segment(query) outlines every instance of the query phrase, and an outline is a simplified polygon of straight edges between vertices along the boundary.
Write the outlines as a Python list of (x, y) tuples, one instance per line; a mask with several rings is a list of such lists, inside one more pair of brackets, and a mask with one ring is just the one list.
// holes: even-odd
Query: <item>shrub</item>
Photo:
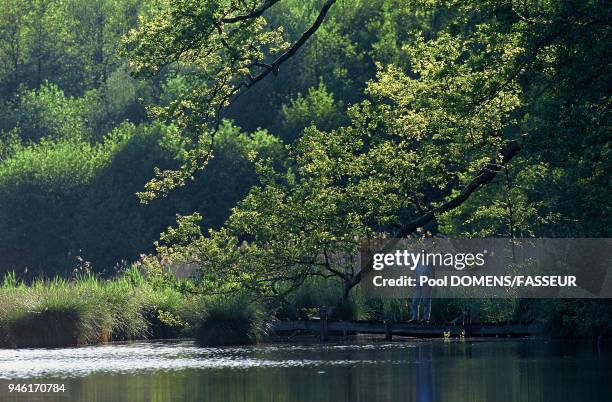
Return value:
[(268, 325), (265, 312), (259, 304), (251, 301), (244, 295), (237, 296), (220, 296), (206, 300), (203, 304), (202, 316), (199, 321), (196, 333), (196, 339), (199, 345), (204, 346), (239, 345), (244, 344), (251, 344), (259, 342), (268, 331)]

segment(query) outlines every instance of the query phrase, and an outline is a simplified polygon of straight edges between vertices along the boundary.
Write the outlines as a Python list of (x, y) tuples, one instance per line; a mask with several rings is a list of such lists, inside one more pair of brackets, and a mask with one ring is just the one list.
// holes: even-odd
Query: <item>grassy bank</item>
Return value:
[(190, 331), (190, 324), (186, 318), (191, 316), (190, 300), (171, 287), (155, 287), (145, 281), (138, 271), (132, 270), (115, 279), (106, 281), (89, 276), (72, 281), (57, 278), (50, 281), (38, 280), (27, 286), (10, 276), (5, 277), (0, 293), (0, 347), (46, 347), (71, 346), (111, 341), (180, 336)]
[[(232, 345), (258, 343), (268, 332), (272, 319), (308, 319), (319, 315), (319, 308), (325, 306), (332, 319), (351, 320), (406, 321), (410, 315), (409, 300), (379, 299), (365, 299), (359, 292), (355, 293), (344, 303), (339, 303), (340, 288), (331, 281), (311, 281), (281, 300), (255, 301), (251, 295), (240, 293), (229, 295), (199, 295), (189, 292), (183, 292), (166, 282), (154, 283), (145, 279), (135, 267), (121, 275), (111, 280), (102, 280), (92, 276), (85, 276), (75, 280), (56, 279), (49, 281), (38, 280), (28, 285), (18, 281), (11, 274), (6, 276), (0, 288), (0, 347), (57, 347), (139, 339), (150, 339), (192, 337), (202, 346)], [(548, 322), (550, 336), (569, 338), (587, 338), (610, 332), (610, 301), (592, 300), (453, 300), (433, 299), (432, 304), (432, 322), (447, 322), (461, 315), (462, 311), (469, 311), (474, 321), (494, 323), (541, 320)]]
[(51, 280), (37, 280), (28, 285), (15, 279), (14, 275), (5, 276), (0, 291), (0, 347), (7, 348), (36, 347), (61, 347), (140, 339), (163, 339), (193, 336), (200, 345), (231, 345), (257, 343), (266, 335), (272, 312), (270, 308), (254, 302), (244, 294), (231, 296), (195, 295), (177, 290), (176, 286), (149, 282), (134, 267), (122, 275), (110, 280), (102, 280), (93, 276), (85, 276), (73, 281), (59, 278)]

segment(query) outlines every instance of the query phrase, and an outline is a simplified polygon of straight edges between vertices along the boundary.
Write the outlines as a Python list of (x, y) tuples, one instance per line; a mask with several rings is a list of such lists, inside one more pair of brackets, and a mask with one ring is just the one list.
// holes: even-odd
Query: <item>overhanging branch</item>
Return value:
[(260, 16), (268, 9), (281, 0), (265, 0), (260, 6), (256, 8), (252, 11), (247, 14), (239, 15), (231, 17), (222, 18), (221, 22), (229, 24), (256, 18)]
[(253, 85), (264, 78), (272, 72), (276, 74), (281, 64), (282, 64), (296, 53), (318, 29), (323, 22), (329, 10), (336, 0), (328, 0), (321, 9), (315, 21), (290, 47), (269, 65), (263, 65), (263, 63), (256, 63), (257, 66), (264, 67), (264, 71), (250, 78), (249, 83), (245, 85), (249, 87)]
[(403, 237), (411, 234), (415, 232), (417, 228), (421, 227), (430, 222), (436, 216), (451, 210), (463, 204), (477, 189), (493, 180), (498, 172), (518, 153), (521, 147), (518, 140), (513, 140), (506, 143), (501, 152), (501, 162), (499, 163), (493, 160), (480, 170), (476, 176), (463, 188), (460, 194), (438, 207), (433, 209), (407, 224), (398, 232), (397, 237)]
[[(436, 216), (454, 209), (461, 205), (468, 200), (471, 195), (481, 187), (491, 182), (496, 176), (512, 158), (517, 155), (521, 148), (520, 140), (512, 140), (507, 142), (500, 152), (501, 157), (501, 161), (497, 163), (497, 159), (493, 159), (479, 171), (477, 175), (465, 186), (459, 194), (438, 207), (433, 209), (404, 225), (397, 235), (398, 239), (409, 235), (413, 233), (419, 228), (433, 220)], [(359, 283), (364, 276), (371, 272), (371, 264), (363, 264), (362, 269), (351, 277), (345, 284), (342, 298), (346, 298), (351, 289)], [(395, 244), (390, 244), (391, 248)]]

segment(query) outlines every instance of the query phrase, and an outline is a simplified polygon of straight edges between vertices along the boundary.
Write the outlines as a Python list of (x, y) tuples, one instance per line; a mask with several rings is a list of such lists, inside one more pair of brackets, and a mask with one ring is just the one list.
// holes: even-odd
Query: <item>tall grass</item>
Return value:
[(184, 308), (190, 305), (186, 298), (173, 289), (154, 289), (144, 279), (136, 269), (131, 269), (121, 276), (107, 282), (91, 276), (84, 276), (72, 281), (57, 278), (49, 281), (38, 280), (28, 286), (18, 281), (13, 274), (6, 275), (0, 289), (0, 347), (48, 347), (71, 346), (119, 340), (142, 339), (162, 334), (172, 337), (180, 336), (188, 326), (183, 316), (194, 316), (185, 313)]
[(71, 281), (58, 278), (51, 280), (38, 280), (27, 286), (17, 280), (13, 274), (5, 275), (0, 290), (0, 347), (53, 347), (72, 346), (112, 341), (149, 338), (174, 338), (184, 336), (195, 336), (201, 345), (247, 344), (258, 342), (267, 333), (270, 314), (263, 306), (250, 302), (246, 296), (230, 297), (195, 297), (181, 292), (171, 286), (147, 281), (136, 268), (131, 268), (118, 277), (105, 281), (90, 275), (85, 275)]
[(110, 331), (110, 319), (105, 314), (98, 312), (93, 299), (86, 294), (74, 291), (57, 280), (48, 284), (37, 283), (31, 288), (7, 290), (4, 299), (11, 308), (3, 314), (3, 324), (6, 341), (12, 347), (50, 347), (74, 345), (97, 342), (104, 339), (104, 335)]
[(244, 344), (251, 344), (259, 342), (268, 332), (271, 317), (261, 305), (253, 301), (246, 295), (236, 295), (232, 296), (217, 296), (203, 300), (201, 310), (201, 315), (196, 332), (196, 339), (199, 345), (204, 346), (239, 345)]

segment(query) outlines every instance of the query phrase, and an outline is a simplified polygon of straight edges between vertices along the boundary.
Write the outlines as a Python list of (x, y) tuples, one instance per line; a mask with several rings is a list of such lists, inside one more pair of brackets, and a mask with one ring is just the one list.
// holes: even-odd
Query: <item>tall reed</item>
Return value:
[(4, 277), (0, 291), (0, 347), (51, 347), (70, 346), (120, 340), (141, 339), (154, 336), (173, 337), (182, 336), (185, 329), (191, 326), (184, 317), (194, 317), (194, 313), (187, 313), (187, 298), (172, 288), (153, 289), (136, 269), (130, 269), (120, 276), (111, 280), (101, 280), (88, 274), (71, 281), (59, 278), (51, 280), (37, 280), (28, 286), (17, 280), (13, 273)]

